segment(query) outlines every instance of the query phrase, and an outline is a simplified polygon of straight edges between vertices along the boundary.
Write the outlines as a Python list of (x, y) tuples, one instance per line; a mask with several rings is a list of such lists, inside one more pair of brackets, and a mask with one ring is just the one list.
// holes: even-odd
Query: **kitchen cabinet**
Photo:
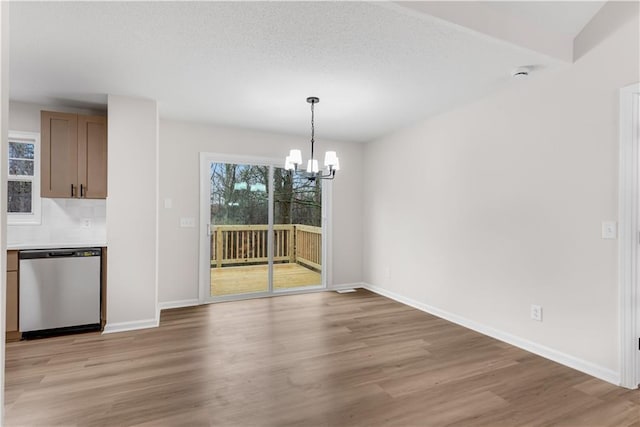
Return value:
[(41, 111), (41, 196), (51, 198), (75, 198), (102, 199), (107, 197), (107, 118), (102, 116), (91, 116), (45, 111)]
[(19, 330), (18, 319), (19, 319), (18, 310), (19, 304), (18, 297), (19, 293), (18, 288), (18, 251), (12, 250), (7, 251), (6, 292), (6, 341), (13, 341), (18, 340), (21, 338)]

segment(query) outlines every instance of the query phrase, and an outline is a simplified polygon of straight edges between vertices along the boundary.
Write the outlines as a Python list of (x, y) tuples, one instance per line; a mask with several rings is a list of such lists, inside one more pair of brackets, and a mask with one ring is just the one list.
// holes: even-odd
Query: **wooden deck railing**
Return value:
[[(220, 267), (226, 265), (255, 263), (259, 264), (268, 262), (268, 225), (218, 225), (213, 227), (210, 240), (211, 266)], [(316, 269), (321, 269), (321, 227), (316, 227), (296, 224), (286, 225), (273, 225), (274, 237), (274, 261), (298, 262)]]
[(295, 260), (300, 263), (321, 270), (321, 228), (312, 226), (300, 225), (295, 225)]

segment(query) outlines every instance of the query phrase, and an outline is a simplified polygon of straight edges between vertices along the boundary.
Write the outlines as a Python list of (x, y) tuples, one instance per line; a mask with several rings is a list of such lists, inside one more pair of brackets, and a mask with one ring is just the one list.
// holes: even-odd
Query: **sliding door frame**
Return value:
[[(327, 284), (331, 282), (330, 250), (331, 246), (331, 209), (330, 205), (332, 188), (331, 181), (322, 180), (321, 212), (322, 230), (322, 258), (321, 283), (317, 286), (308, 286), (297, 288), (274, 290), (273, 281), (273, 232), (274, 210), (274, 196), (273, 185), (274, 169), (282, 163), (280, 159), (260, 157), (201, 152), (200, 156), (199, 185), (200, 200), (199, 241), (199, 272), (198, 295), (200, 304), (275, 296), (280, 295), (322, 291), (327, 289)], [(263, 292), (239, 294), (217, 297), (210, 296), (211, 277), (210, 263), (210, 184), (209, 169), (212, 162), (260, 166), (269, 166), (268, 193), (268, 236), (267, 240), (268, 250), (268, 290)]]

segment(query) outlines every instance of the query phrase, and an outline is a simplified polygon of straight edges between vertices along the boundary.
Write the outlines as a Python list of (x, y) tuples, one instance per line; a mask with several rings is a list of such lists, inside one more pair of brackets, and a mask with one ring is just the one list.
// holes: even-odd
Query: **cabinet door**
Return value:
[(53, 198), (77, 197), (78, 153), (78, 145), (77, 136), (78, 126), (77, 115), (62, 113), (41, 111), (41, 196)]
[(6, 294), (6, 332), (12, 332), (18, 330), (18, 271), (7, 271)]
[(78, 195), (79, 197), (97, 199), (107, 197), (107, 130), (106, 117), (96, 116), (84, 116), (80, 115), (78, 119), (78, 182), (81, 186)]
[(7, 271), (17, 271), (18, 269), (18, 265), (19, 261), (18, 256), (18, 251), (16, 250), (8, 250), (7, 253)]

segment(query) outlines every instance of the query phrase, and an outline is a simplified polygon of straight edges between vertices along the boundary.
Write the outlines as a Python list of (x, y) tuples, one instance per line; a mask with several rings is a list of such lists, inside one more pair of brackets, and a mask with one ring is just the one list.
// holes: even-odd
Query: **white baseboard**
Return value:
[(160, 302), (159, 305), (160, 310), (187, 307), (199, 305), (200, 303), (198, 299), (187, 299), (185, 300), (178, 300), (172, 301)]
[(575, 357), (536, 343), (502, 331), (481, 324), (463, 317), (428, 305), (392, 292), (380, 287), (365, 283), (363, 287), (371, 291), (417, 309), (436, 316), (517, 347), (590, 375), (618, 386), (621, 384), (620, 373), (609, 369)]
[(159, 326), (159, 319), (146, 319), (148, 320), (132, 321), (116, 323), (107, 323), (104, 328), (103, 333), (104, 334), (137, 330), (141, 329), (154, 328)]
[[(161, 302), (158, 305), (160, 310), (196, 306), (201, 304), (198, 299), (187, 299), (183, 300), (180, 300)], [(320, 288), (312, 289), (308, 290), (300, 289), (300, 293), (311, 292), (333, 291), (337, 290), (346, 289), (352, 289), (363, 288), (365, 284), (361, 282), (356, 282), (354, 283), (348, 283), (335, 285), (325, 288)], [(277, 295), (268, 295), (271, 296), (278, 296)]]

